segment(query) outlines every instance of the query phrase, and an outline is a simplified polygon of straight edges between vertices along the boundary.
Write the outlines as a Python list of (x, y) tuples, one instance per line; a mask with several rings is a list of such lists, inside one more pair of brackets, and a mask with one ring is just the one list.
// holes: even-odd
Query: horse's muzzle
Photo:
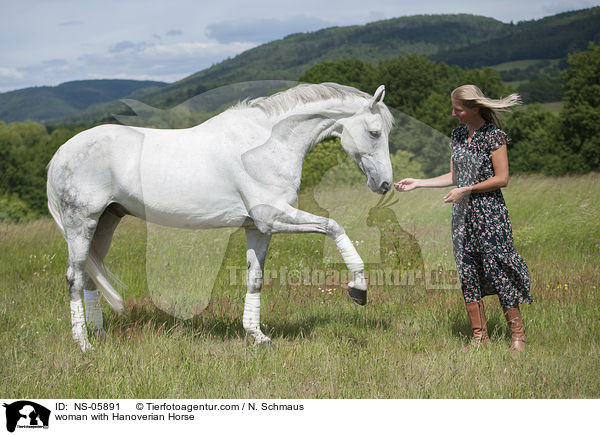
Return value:
[(391, 186), (391, 185), (389, 182), (385, 181), (380, 185), (380, 189), (379, 190), (381, 194), (385, 194), (386, 193), (390, 190)]

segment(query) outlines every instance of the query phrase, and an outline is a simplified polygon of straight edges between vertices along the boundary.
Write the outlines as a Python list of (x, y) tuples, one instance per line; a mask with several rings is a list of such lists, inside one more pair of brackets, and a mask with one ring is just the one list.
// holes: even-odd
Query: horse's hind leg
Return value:
[[(96, 285), (86, 272), (84, 278), (84, 288), (83, 293), (84, 297), (85, 315), (87, 326), (97, 337), (102, 338), (106, 336), (103, 326), (103, 317), (100, 304), (100, 296)], [(108, 252), (114, 232), (121, 218), (114, 213), (108, 208), (101, 216), (97, 225), (92, 241), (91, 249), (95, 250), (100, 260), (103, 260)]]
[(271, 236), (267, 234), (262, 234), (256, 229), (246, 229), (247, 247), (247, 292), (245, 300), (243, 319), (243, 325), (246, 332), (254, 338), (256, 344), (270, 344), (271, 340), (263, 334), (260, 328), (260, 293), (262, 286), (264, 265), (267, 251)]
[(85, 216), (80, 210), (71, 210), (63, 212), (63, 220), (65, 232), (65, 236), (68, 246), (68, 265), (66, 277), (69, 288), (71, 301), (70, 303), (71, 311), (72, 331), (73, 337), (80, 345), (83, 351), (93, 348), (89, 342), (85, 320), (83, 300), (82, 299), (84, 286), (91, 281), (85, 272), (85, 265), (88, 258), (95, 230), (99, 219), (99, 215)]

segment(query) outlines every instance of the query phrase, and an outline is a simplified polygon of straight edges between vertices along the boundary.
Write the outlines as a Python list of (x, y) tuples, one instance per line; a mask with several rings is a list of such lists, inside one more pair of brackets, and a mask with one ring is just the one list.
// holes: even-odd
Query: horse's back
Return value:
[(98, 167), (108, 164), (114, 164), (124, 160), (128, 157), (139, 155), (143, 139), (143, 135), (131, 128), (123, 126), (109, 124), (95, 127), (84, 131), (74, 136), (61, 146), (54, 156), (50, 164), (51, 168), (69, 168), (73, 170), (79, 168), (78, 172), (85, 172), (94, 167)]
[(163, 225), (196, 228), (239, 226), (246, 222), (248, 212), (243, 192), (257, 185), (263, 190), (274, 186), (262, 186), (249, 175), (242, 162), (242, 155), (266, 142), (271, 133), (262, 116), (251, 116), (241, 111), (232, 111), (221, 114), (198, 126), (188, 129), (156, 129), (111, 125), (98, 126), (78, 134), (62, 146), (53, 158), (49, 168), (49, 182), (55, 186), (59, 197), (74, 193), (90, 210), (101, 211), (110, 203), (119, 203), (129, 213)]

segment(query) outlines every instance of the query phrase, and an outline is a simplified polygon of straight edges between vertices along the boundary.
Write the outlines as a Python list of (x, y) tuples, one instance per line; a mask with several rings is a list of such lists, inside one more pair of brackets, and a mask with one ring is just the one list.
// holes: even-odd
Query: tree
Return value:
[(314, 66), (300, 76), (299, 81), (302, 82), (312, 83), (333, 82), (354, 87), (368, 93), (373, 93), (378, 87), (375, 76), (376, 68), (373, 64), (356, 59), (347, 59), (334, 62), (325, 62)]
[(600, 170), (600, 46), (590, 42), (588, 50), (568, 56), (569, 68), (563, 73), (565, 100), (564, 108), (561, 114), (561, 127), (563, 139), (568, 146), (573, 156), (578, 156), (571, 159), (572, 168), (571, 172), (584, 172)]
[(508, 145), (509, 160), (511, 173), (543, 173), (558, 176), (569, 172), (568, 167), (570, 152), (565, 147), (560, 138), (560, 124), (558, 116), (543, 108), (537, 103), (524, 109), (516, 111), (506, 122), (506, 131), (510, 134), (511, 141)]
[(0, 121), (0, 198), (0, 219), (24, 219), (45, 214), (47, 209), (46, 186), (46, 167), (55, 151), (77, 131), (64, 128), (57, 128), (50, 134), (44, 125), (32, 122), (4, 124)]

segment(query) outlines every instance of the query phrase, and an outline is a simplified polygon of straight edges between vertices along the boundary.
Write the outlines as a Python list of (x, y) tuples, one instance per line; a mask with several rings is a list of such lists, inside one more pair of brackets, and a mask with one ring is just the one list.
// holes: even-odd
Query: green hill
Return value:
[(462, 47), (474, 40), (478, 41), (504, 34), (509, 25), (491, 18), (462, 14), (456, 15), (421, 15), (397, 18), (375, 22), (360, 26), (334, 27), (308, 33), (299, 33), (250, 49), (233, 58), (221, 62), (162, 89), (150, 98), (149, 102), (160, 107), (169, 107), (214, 87), (240, 81), (272, 79), (295, 80), (310, 67), (320, 62), (353, 58), (372, 62), (397, 56), (401, 54), (414, 53), (430, 55), (444, 50)]
[(433, 60), (458, 65), (464, 67), (480, 67), (512, 61), (534, 59), (551, 59), (566, 58), (569, 53), (586, 50), (589, 41), (600, 42), (600, 6), (589, 9), (564, 13), (536, 20), (520, 22), (516, 25), (510, 25), (505, 29), (506, 33), (502, 35), (482, 41), (475, 41), (462, 48), (451, 48), (434, 54), (429, 57)]
[[(230, 83), (265, 79), (296, 80), (307, 70), (318, 63), (352, 58), (375, 63), (409, 53), (423, 54), (436, 61), (468, 67), (478, 67), (528, 59), (552, 59), (553, 67), (550, 82), (538, 74), (548, 74), (548, 66), (538, 64), (526, 71), (510, 71), (502, 74), (505, 82), (538, 80), (534, 89), (527, 89), (527, 95), (538, 95), (530, 101), (556, 101), (555, 96), (542, 95), (552, 88), (560, 88), (560, 66), (565, 65), (568, 54), (585, 50), (589, 41), (600, 41), (600, 7), (555, 15), (541, 19), (509, 24), (490, 18), (465, 14), (447, 15), (423, 15), (395, 18), (362, 25), (328, 28), (313, 32), (292, 34), (282, 39), (261, 45), (189, 76), (175, 83), (129, 97), (162, 109), (170, 108), (210, 89)], [(72, 111), (58, 121), (69, 123), (115, 122), (111, 114), (129, 111), (117, 99), (79, 111)], [(36, 113), (36, 117), (29, 115), (31, 119), (49, 119)], [(7, 113), (11, 110), (3, 104), (3, 108)], [(56, 106), (60, 108), (65, 104), (61, 101)]]
[[(566, 58), (568, 53), (586, 50), (589, 41), (600, 41), (600, 7), (555, 15), (538, 20), (507, 24), (490, 18), (465, 14), (451, 15), (424, 15), (403, 17), (379, 21), (360, 26), (334, 27), (308, 33), (292, 34), (280, 40), (261, 45), (161, 89), (149, 99), (148, 103), (162, 108), (172, 106), (216, 86), (248, 80), (279, 79), (295, 80), (310, 67), (319, 63), (351, 58), (374, 62), (409, 53), (425, 54), (432, 60), (464, 66), (479, 67), (513, 60), (526, 59)], [(467, 62), (472, 51), (477, 57), (471, 62)]]
[(0, 94), (0, 120), (8, 122), (31, 120), (44, 122), (61, 118), (77, 113), (99, 103), (103, 103), (128, 96), (134, 95), (140, 97), (167, 85), (166, 83), (153, 81), (119, 80), (87, 80), (67, 82), (56, 86), (33, 87), (13, 91)]

